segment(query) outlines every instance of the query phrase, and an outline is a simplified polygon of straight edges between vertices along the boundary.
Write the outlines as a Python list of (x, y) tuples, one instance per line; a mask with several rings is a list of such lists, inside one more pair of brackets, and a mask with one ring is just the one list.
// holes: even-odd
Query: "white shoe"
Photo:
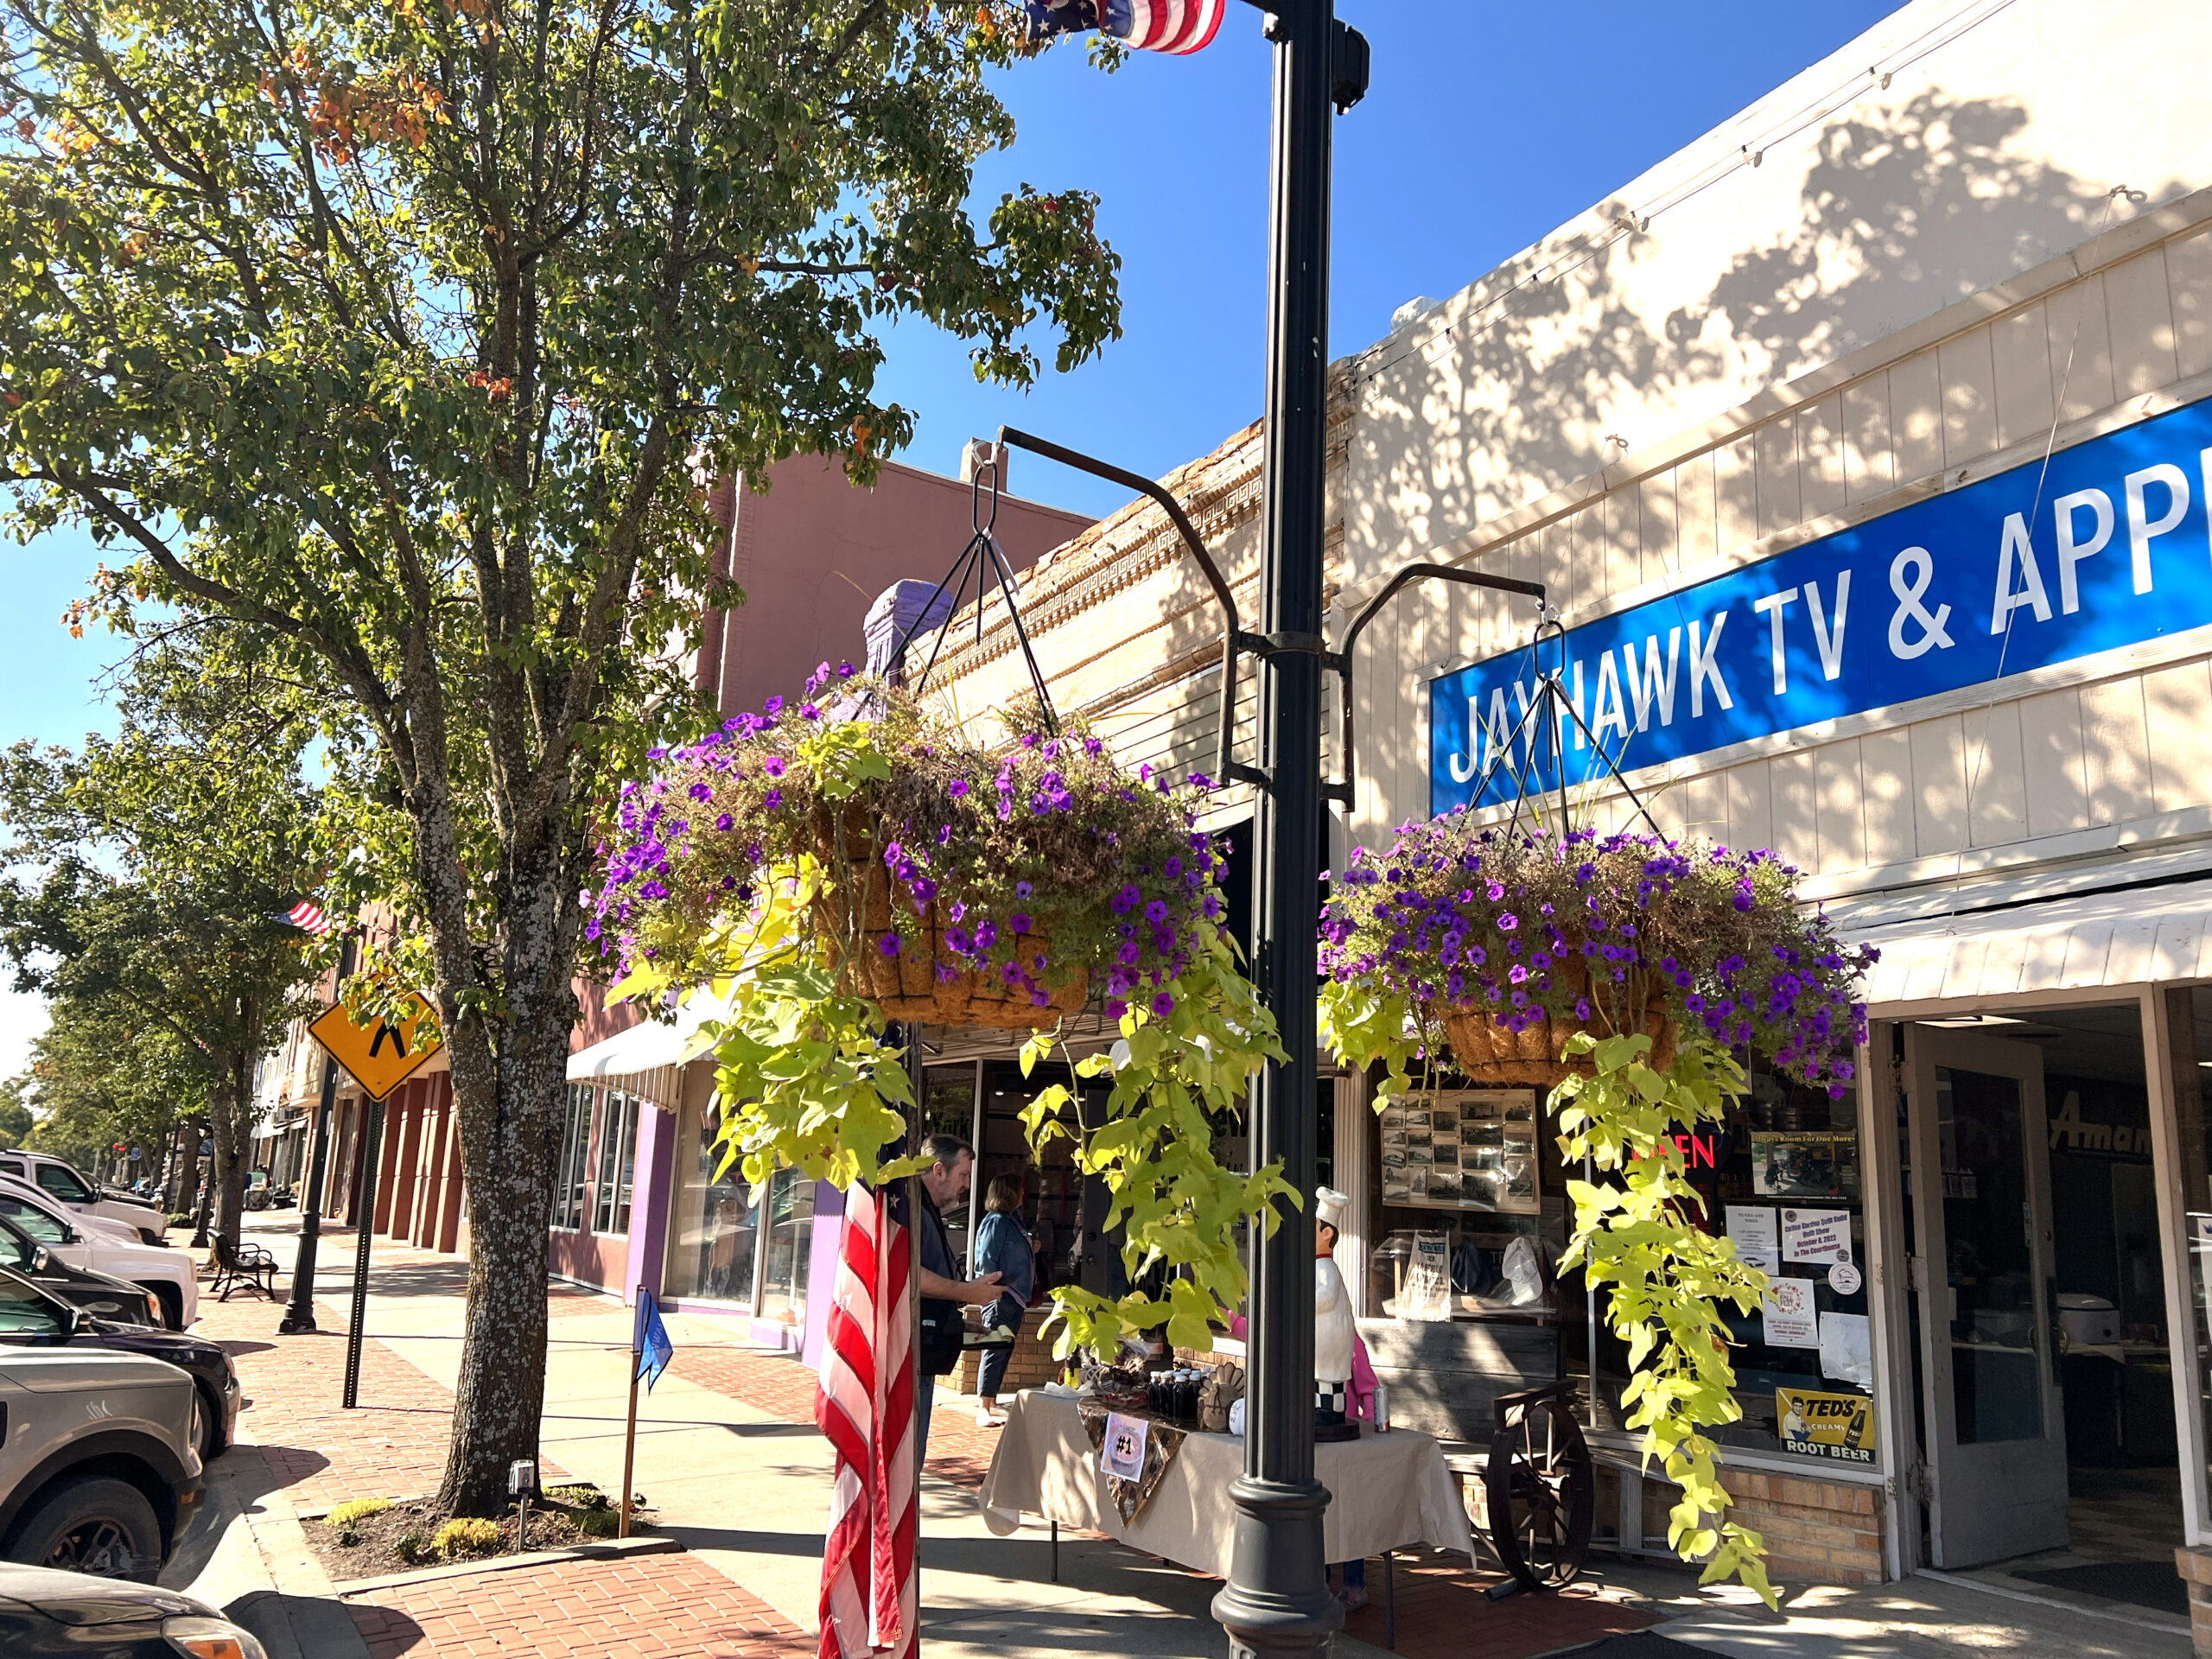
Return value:
[(976, 1426), (980, 1427), (995, 1427), (1003, 1426), (1007, 1420), (1004, 1413), (979, 1408), (976, 1416)]

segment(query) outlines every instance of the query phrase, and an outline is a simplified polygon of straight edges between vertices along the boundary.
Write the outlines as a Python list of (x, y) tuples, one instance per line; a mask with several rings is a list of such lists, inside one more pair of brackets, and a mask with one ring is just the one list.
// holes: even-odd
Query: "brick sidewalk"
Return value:
[(327, 1305), (317, 1303), (318, 1332), (291, 1336), (276, 1334), (284, 1305), (257, 1300), (203, 1300), (195, 1333), (219, 1342), (237, 1364), (246, 1403), (238, 1418), (238, 1438), (257, 1446), (295, 1505), (315, 1510), (357, 1497), (413, 1497), (435, 1491), (445, 1465), (452, 1410), (451, 1393), (378, 1340), (364, 1342), (359, 1408), (347, 1412), (340, 1405), (346, 1345), (344, 1318)]
[(812, 1659), (815, 1640), (695, 1556), (679, 1553), (569, 1562), (525, 1570), (489, 1571), (373, 1591), (351, 1604), (372, 1659)]

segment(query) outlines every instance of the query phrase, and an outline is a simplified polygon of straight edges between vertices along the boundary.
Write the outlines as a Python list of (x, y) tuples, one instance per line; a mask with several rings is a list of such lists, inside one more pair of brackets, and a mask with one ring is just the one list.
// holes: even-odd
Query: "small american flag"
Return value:
[(321, 934), (327, 932), (333, 925), (322, 908), (309, 901), (303, 900), (294, 905), (285, 914), (285, 918), (294, 926), (308, 932)]
[(1135, 48), (1179, 55), (1196, 52), (1211, 42), (1223, 18), (1226, 0), (1025, 0), (1030, 39), (1098, 29)]
[(899, 1659), (913, 1650), (918, 1598), (914, 1432), (916, 1376), (910, 1346), (913, 1315), (907, 1233), (890, 1215), (883, 1196), (855, 1182), (847, 1195), (836, 1275), (821, 1361), (815, 1420), (834, 1447), (835, 1471), (821, 1584), (818, 1659)]

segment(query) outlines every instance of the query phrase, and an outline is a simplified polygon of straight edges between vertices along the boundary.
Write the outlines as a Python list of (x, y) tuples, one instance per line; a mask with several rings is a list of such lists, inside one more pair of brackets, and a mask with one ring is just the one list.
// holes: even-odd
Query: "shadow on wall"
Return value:
[[(1356, 560), (1376, 567), (1415, 555), (1618, 459), (1607, 435), (1627, 431), (1632, 448), (1680, 430), (2039, 264), (2088, 237), (2183, 193), (2183, 183), (2083, 179), (2021, 149), (2031, 115), (2014, 100), (1952, 98), (1931, 90), (1891, 111), (1832, 120), (1818, 133), (1799, 197), (1802, 213), (1776, 241), (1736, 255), (1702, 298), (1656, 315), (1643, 308), (1665, 277), (1637, 283), (1638, 268), (1688, 257), (1662, 215), (1647, 232), (1617, 226), (1586, 258), (1551, 245), (1502, 267), (1484, 289), (1503, 297), (1465, 312), (1446, 339), (1408, 346), (1357, 390), (1349, 546)], [(1626, 203), (1607, 204), (1592, 219), (1626, 215)], [(2115, 204), (2113, 188), (2137, 186)]]

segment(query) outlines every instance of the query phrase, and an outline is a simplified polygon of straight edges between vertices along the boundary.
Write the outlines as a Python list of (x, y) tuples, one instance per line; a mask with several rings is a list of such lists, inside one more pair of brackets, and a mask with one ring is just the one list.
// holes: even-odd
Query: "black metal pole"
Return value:
[(357, 1246), (341, 1405), (348, 1410), (356, 1407), (364, 1336), (365, 1309), (384, 1108), (382, 1101), (365, 1102), (364, 1142), (360, 1155), (360, 1177), (353, 1220)]
[(1321, 823), (1320, 766), (1330, 162), (1338, 32), (1332, 0), (1264, 0), (1274, 60), (1262, 556), (1262, 627), (1276, 648), (1262, 659), (1260, 714), (1265, 772), (1256, 815), (1254, 931), (1260, 981), (1288, 1060), (1262, 1072), (1255, 1108), (1255, 1163), (1276, 1160), (1305, 1203), (1254, 1248), (1245, 1471), (1230, 1491), (1236, 1509), (1230, 1581), (1211, 1608), (1229, 1633), (1233, 1656), (1306, 1655), (1325, 1651), (1344, 1615), (1328, 1587), (1322, 1522), (1330, 1495), (1314, 1478), (1313, 1430), (1316, 944)]
[[(277, 1328), (280, 1334), (315, 1332), (317, 1328), (314, 1313), (314, 1286), (318, 1258), (321, 1212), (327, 1180), (330, 1130), (340, 1067), (326, 1051), (316, 1114), (308, 1185), (301, 1211), (302, 1226), (288, 1308)], [(340, 993), (353, 966), (354, 941), (350, 933), (343, 942), (336, 981), (336, 993)]]

